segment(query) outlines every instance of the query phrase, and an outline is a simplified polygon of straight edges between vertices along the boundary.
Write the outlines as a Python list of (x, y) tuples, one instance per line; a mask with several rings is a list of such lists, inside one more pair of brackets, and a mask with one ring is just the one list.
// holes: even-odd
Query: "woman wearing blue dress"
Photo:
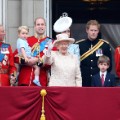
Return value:
[[(63, 13), (63, 15), (54, 23), (53, 28), (56, 33), (65, 33), (70, 37), (71, 37), (71, 33), (70, 28), (72, 24), (72, 18), (70, 17), (68, 17), (67, 13)], [(68, 50), (69, 53), (74, 54), (78, 56), (78, 60), (80, 61), (80, 52), (79, 45), (74, 43), (72, 44), (70, 44)]]

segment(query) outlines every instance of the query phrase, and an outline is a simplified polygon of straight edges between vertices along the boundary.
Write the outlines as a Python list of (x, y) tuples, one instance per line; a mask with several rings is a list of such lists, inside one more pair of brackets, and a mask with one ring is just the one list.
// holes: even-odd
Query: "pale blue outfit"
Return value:
[(70, 44), (68, 48), (68, 52), (77, 56), (79, 61), (80, 61), (80, 52), (79, 45), (77, 44)]
[(18, 38), (17, 41), (17, 46), (18, 54), (21, 55), (22, 55), (21, 50), (19, 49), (24, 48), (25, 48), (26, 55), (29, 57), (31, 57), (32, 53), (31, 55), (31, 47), (28, 45), (27, 40), (24, 40), (20, 38)]
[[(27, 57), (32, 57), (31, 48), (28, 44), (27, 40), (26, 40), (19, 38), (17, 40), (17, 46), (18, 54), (21, 55), (22, 55), (21, 50), (19, 49), (24, 48), (26, 53)], [(33, 83), (34, 83), (39, 86), (41, 86), (39, 80), (35, 79), (34, 78)]]

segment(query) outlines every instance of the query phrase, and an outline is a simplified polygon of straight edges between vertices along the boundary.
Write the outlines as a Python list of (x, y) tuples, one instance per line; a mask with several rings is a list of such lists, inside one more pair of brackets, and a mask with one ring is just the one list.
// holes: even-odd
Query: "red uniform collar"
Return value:
[(0, 42), (0, 47), (3, 43), (4, 42)]
[(34, 37), (38, 39), (38, 42), (41, 42), (47, 38), (45, 35), (42, 35), (38, 37), (39, 36), (35, 33)]

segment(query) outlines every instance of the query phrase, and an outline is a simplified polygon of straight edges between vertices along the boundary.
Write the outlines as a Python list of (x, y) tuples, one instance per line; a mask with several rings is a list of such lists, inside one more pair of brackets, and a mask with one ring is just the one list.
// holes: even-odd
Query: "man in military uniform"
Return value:
[(14, 86), (16, 81), (16, 75), (15, 77), (16, 73), (16, 68), (14, 64), (14, 62), (12, 50), (10, 44), (7, 44), (3, 42), (4, 40), (5, 33), (4, 28), (1, 24), (0, 26), (0, 86)]
[(117, 76), (120, 78), (120, 46), (118, 46), (115, 50), (115, 68)]
[(110, 72), (112, 68), (112, 59), (111, 50), (110, 46), (108, 42), (102, 39), (99, 39), (98, 36), (100, 28), (100, 23), (99, 25), (98, 21), (94, 20), (90, 20), (86, 25), (86, 30), (88, 37), (87, 39), (77, 41), (76, 43), (79, 44), (80, 52), (81, 58), (80, 56), (81, 63), (80, 68), (81, 66), (82, 80), (82, 86), (86, 87), (90, 87), (91, 85), (91, 79), (93, 75), (99, 72), (99, 70), (97, 66), (97, 61), (99, 56), (105, 55), (109, 57), (110, 59), (110, 67), (108, 71)]
[[(34, 23), (35, 35), (30, 37), (28, 37), (27, 41), (29, 45), (32, 49), (32, 54), (35, 58), (35, 56), (39, 58), (37, 59), (41, 59), (41, 58), (44, 54), (44, 52), (47, 46), (48, 41), (52, 41), (52, 39), (44, 35), (45, 33), (46, 27), (46, 23), (44, 19), (45, 18), (39, 17), (37, 18), (36, 18)], [(34, 74), (34, 70), (33, 65), (37, 62), (35, 61), (31, 61), (33, 62), (28, 64), (30, 64), (30, 66), (23, 64), (25, 65), (21, 65), (18, 77), (18, 85), (23, 86), (35, 86), (34, 82), (33, 84)], [(47, 86), (48, 80), (47, 82), (48, 78), (48, 73), (47, 69), (48, 71), (48, 66), (44, 66), (43, 68), (43, 65), (40, 69), (40, 74), (39, 78), (41, 79), (39, 79), (41, 86)], [(15, 54), (15, 62), (20, 62), (21, 62), (21, 59), (19, 59), (19, 61), (18, 60), (18, 58), (16, 56), (16, 51)]]

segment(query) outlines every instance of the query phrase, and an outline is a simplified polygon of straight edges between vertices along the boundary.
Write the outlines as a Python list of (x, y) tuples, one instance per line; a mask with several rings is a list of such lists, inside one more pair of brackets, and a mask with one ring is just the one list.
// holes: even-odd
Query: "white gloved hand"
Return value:
[(52, 48), (53, 48), (53, 44), (52, 41), (49, 40), (47, 43), (47, 46), (48, 48), (45, 53), (46, 56), (50, 57)]
[(52, 50), (53, 46), (53, 44), (51, 40), (49, 40), (47, 44), (48, 46), (48, 50)]

